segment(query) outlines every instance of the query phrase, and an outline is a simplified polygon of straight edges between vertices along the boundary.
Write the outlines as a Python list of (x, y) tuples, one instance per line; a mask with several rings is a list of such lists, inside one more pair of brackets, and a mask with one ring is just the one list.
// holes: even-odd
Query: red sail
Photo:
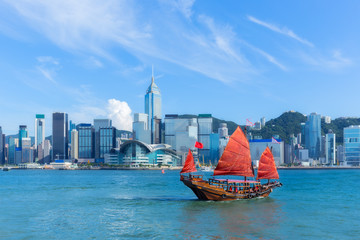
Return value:
[(196, 172), (197, 171), (195, 165), (192, 153), (191, 152), (189, 148), (189, 152), (186, 159), (185, 163), (181, 172), (180, 171), (180, 175), (181, 173), (185, 173)]
[(228, 143), (221, 157), (215, 170), (214, 171), (214, 175), (236, 175), (248, 177), (254, 177), (252, 169), (252, 165), (250, 151), (249, 143), (246, 137), (239, 126), (235, 131), (230, 138)]
[(268, 146), (262, 154), (259, 162), (259, 166), (257, 175), (257, 179), (279, 179), (279, 177), (275, 163), (273, 155)]

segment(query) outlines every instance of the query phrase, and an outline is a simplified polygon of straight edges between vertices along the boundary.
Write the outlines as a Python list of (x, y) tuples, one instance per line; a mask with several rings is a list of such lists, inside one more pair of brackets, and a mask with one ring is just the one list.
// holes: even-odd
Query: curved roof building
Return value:
[(180, 164), (181, 158), (177, 156), (175, 151), (171, 149), (171, 146), (167, 144), (149, 144), (136, 140), (130, 140), (121, 145), (120, 150), (121, 160), (120, 160), (122, 164), (131, 166), (135, 167), (144, 166), (148, 166), (165, 165), (176, 166)]

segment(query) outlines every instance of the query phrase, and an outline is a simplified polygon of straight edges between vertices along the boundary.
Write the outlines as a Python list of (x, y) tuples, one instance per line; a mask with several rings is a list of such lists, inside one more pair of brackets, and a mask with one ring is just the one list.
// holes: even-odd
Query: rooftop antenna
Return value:
[(152, 64), (152, 83), (154, 83), (154, 68)]

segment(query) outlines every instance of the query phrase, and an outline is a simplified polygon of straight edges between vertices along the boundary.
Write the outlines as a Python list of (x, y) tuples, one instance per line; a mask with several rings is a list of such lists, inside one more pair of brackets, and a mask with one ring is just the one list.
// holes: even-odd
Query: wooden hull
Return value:
[(282, 184), (278, 182), (270, 184), (262, 185), (261, 186), (258, 191), (255, 191), (245, 190), (237, 193), (224, 190), (224, 188), (217, 186), (209, 184), (209, 181), (204, 180), (200, 179), (184, 178), (180, 180), (195, 193), (199, 200), (225, 201), (229, 201), (233, 200), (242, 199), (263, 198), (268, 196), (272, 192), (274, 188), (282, 186)]

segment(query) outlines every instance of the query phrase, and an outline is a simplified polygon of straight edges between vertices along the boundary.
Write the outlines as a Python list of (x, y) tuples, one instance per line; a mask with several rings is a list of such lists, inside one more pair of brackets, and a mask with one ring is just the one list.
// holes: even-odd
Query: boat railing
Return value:
[(212, 178), (210, 178), (208, 182), (209, 182), (209, 185), (212, 185), (216, 187), (221, 188), (225, 191), (229, 192), (238, 193), (254, 193), (260, 191), (261, 191), (261, 184), (259, 183), (236, 182), (232, 182), (227, 179), (228, 180), (220, 180)]

